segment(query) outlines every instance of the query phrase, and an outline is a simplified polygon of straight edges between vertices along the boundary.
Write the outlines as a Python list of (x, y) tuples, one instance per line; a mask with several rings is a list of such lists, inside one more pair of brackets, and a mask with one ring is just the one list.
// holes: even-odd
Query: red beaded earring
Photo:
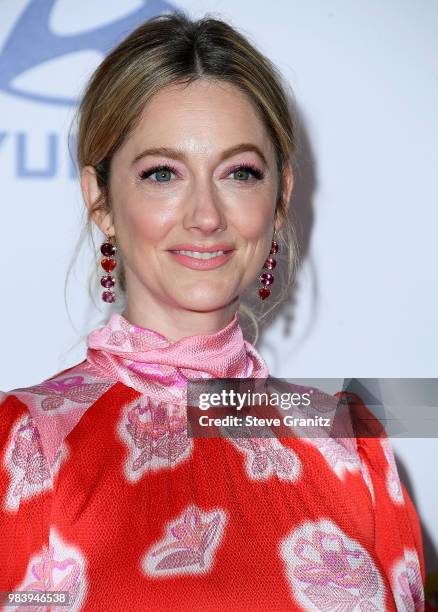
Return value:
[[(272, 273), (262, 273), (259, 278), (263, 286), (259, 290), (259, 295), (262, 300), (266, 299), (270, 294), (271, 290), (267, 287), (274, 282), (274, 277)], [(270, 253), (263, 266), (265, 269), (272, 270), (276, 267), (276, 261), (272, 255), (274, 255), (278, 252), (279, 246), (277, 241), (274, 239), (273, 238), (271, 246)], [(274, 238), (275, 238), (275, 231), (274, 233)]]
[(101, 261), (101, 266), (107, 273), (107, 275), (101, 277), (100, 284), (108, 290), (102, 292), (102, 300), (108, 303), (116, 302), (116, 297), (115, 292), (111, 289), (115, 284), (115, 280), (111, 273), (115, 268), (117, 264), (116, 260), (113, 257), (117, 250), (115, 246), (112, 243), (113, 237), (107, 234), (107, 240), (101, 245), (100, 250), (104, 257)]

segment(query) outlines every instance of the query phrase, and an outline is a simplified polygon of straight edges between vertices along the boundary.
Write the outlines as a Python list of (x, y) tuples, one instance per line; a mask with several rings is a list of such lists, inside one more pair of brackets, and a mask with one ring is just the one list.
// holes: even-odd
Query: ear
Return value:
[(95, 169), (93, 166), (89, 165), (82, 168), (80, 181), (82, 194), (85, 204), (90, 212), (93, 220), (102, 232), (107, 235), (114, 235), (115, 232), (112, 215), (111, 213), (101, 208), (94, 210), (95, 204), (98, 199), (102, 194), (101, 188), (99, 188)]
[(294, 184), (294, 178), (292, 166), (291, 162), (287, 162), (284, 167), (283, 172), (283, 183), (284, 187), (283, 192), (283, 207), (285, 211), (284, 215), (280, 214), (278, 215), (275, 224), (275, 228), (277, 232), (282, 226), (287, 216)]

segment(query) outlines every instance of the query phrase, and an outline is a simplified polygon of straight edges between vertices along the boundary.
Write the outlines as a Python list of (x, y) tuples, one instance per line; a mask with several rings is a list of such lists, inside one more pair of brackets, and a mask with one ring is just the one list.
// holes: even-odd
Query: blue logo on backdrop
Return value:
[[(31, 101), (68, 107), (76, 105), (78, 100), (61, 94), (28, 92), (15, 88), (12, 84), (17, 77), (51, 60), (63, 58), (73, 53), (86, 50), (99, 51), (103, 56), (107, 53), (136, 27), (153, 16), (174, 10), (174, 6), (164, 0), (146, 0), (137, 10), (133, 10), (125, 16), (93, 30), (78, 34), (61, 36), (52, 33), (49, 28), (50, 15), (57, 0), (32, 0), (18, 18), (8, 37), (0, 54), (0, 91)], [(0, 130), (0, 147), (9, 135), (14, 138), (15, 152), (15, 175), (20, 178), (52, 179), (59, 174), (60, 152), (66, 152), (66, 147), (57, 133), (47, 133), (42, 149), (45, 159), (39, 168), (31, 168), (28, 159), (28, 133), (21, 131), (13, 134)], [(76, 168), (69, 159), (69, 178), (76, 178), (77, 174)]]
[(10, 85), (14, 78), (31, 69), (48, 61), (76, 52), (86, 50), (96, 50), (105, 54), (132, 30), (142, 22), (155, 15), (174, 10), (174, 6), (164, 0), (154, 0), (146, 1), (141, 7), (124, 17), (92, 31), (87, 31), (81, 34), (61, 36), (53, 34), (48, 27), (50, 14), (57, 0), (32, 0), (20, 16), (10, 34), (0, 55), (0, 89), (7, 93), (32, 100), (52, 104), (73, 106), (77, 100), (60, 96), (44, 95), (16, 90)]

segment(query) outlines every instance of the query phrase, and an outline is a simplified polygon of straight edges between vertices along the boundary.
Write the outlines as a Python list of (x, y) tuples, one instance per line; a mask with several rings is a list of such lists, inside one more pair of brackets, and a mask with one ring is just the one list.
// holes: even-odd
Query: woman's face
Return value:
[[(274, 150), (267, 132), (247, 97), (232, 85), (216, 81), (198, 80), (188, 86), (173, 85), (159, 91), (146, 106), (139, 125), (112, 158), (110, 188), (112, 215), (95, 215), (95, 221), (105, 233), (115, 234), (118, 248), (118, 256), (122, 257), (125, 268), (128, 300), (127, 309), (153, 313), (153, 319), (173, 311), (210, 312), (223, 313), (225, 324), (237, 309), (239, 295), (254, 282), (254, 293), (261, 287), (258, 276), (269, 253), (273, 233), (276, 196), (279, 188)], [(178, 257), (174, 252), (185, 248), (191, 252), (203, 247), (232, 252), (207, 262), (187, 255)], [(84, 172), (83, 192), (88, 201), (96, 188), (91, 175)], [(289, 201), (292, 185), (292, 171), (287, 167), (285, 199)]]

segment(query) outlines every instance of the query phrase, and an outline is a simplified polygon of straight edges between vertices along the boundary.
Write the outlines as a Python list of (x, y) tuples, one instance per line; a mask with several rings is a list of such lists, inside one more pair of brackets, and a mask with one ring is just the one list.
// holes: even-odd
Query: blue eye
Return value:
[[(263, 172), (261, 171), (256, 167), (250, 164), (241, 164), (231, 169), (230, 173), (237, 174), (235, 173), (242, 172), (246, 172), (252, 174), (254, 178), (258, 179), (256, 180), (261, 180), (264, 176)], [(242, 181), (240, 182), (246, 182), (244, 181), (246, 180)]]
[[(145, 180), (151, 176), (151, 175), (156, 174), (162, 178), (164, 173), (164, 176), (166, 172), (176, 173), (176, 169), (172, 166), (160, 164), (146, 171), (141, 172), (140, 177), (143, 180)], [(163, 182), (170, 182), (167, 180), (157, 180), (156, 182), (162, 183)]]
[[(177, 174), (177, 169), (171, 165), (165, 164), (159, 164), (147, 170), (142, 171), (139, 176), (141, 180), (145, 180), (155, 174), (160, 178), (152, 182), (163, 183), (170, 182), (170, 178), (166, 179), (166, 173), (172, 173)], [(230, 169), (229, 174), (245, 173), (249, 173), (257, 180), (262, 180), (265, 174), (255, 166), (248, 164), (240, 164)], [(248, 182), (248, 179), (240, 175), (241, 178), (236, 179), (239, 182)]]

